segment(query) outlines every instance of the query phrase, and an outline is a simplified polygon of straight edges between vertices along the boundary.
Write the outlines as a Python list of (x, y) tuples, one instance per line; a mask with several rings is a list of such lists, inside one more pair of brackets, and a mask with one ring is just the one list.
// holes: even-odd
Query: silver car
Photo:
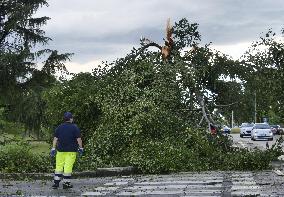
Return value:
[(252, 130), (251, 135), (251, 140), (262, 139), (267, 139), (272, 141), (273, 139), (273, 133), (271, 127), (266, 123), (255, 123), (255, 124)]
[(254, 125), (253, 123), (242, 123), (242, 125), (240, 127), (240, 136), (241, 138), (245, 136), (251, 136), (251, 132)]

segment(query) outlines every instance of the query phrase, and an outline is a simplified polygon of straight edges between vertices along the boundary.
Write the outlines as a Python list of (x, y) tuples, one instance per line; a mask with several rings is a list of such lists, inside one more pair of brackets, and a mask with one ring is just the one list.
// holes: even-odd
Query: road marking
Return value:
[(96, 187), (95, 190), (98, 191), (107, 191), (105, 190), (114, 191), (116, 190), (120, 187), (115, 187), (109, 186), (111, 187)]
[[(140, 182), (134, 184), (136, 185), (163, 185), (174, 184), (172, 183), (177, 184), (196, 184), (211, 185), (211, 184), (214, 185), (220, 183), (224, 182), (223, 181), (223, 179), (221, 180), (200, 180), (192, 181), (194, 180), (186, 181), (181, 181), (177, 180), (169, 181), (163, 181), (159, 182), (159, 181), (152, 182), (146, 181), (148, 182)], [(195, 179), (197, 179), (196, 177)]]
[(220, 176), (220, 172), (214, 175), (206, 173), (184, 173), (181, 175), (169, 175), (153, 176), (147, 177), (135, 183), (133, 179), (115, 179), (110, 182), (104, 184), (105, 187), (97, 187), (93, 189), (95, 191), (91, 191), (83, 193), (82, 196), (94, 196), (98, 195), (102, 196), (107, 195), (131, 196), (142, 195), (169, 195), (188, 196), (186, 195), (194, 196), (192, 195), (201, 196), (212, 196), (212, 194), (220, 196), (224, 189), (222, 184), (223, 182), (223, 176)]
[(86, 192), (81, 195), (83, 196), (99, 196), (106, 195), (110, 192)]
[(177, 195), (184, 194), (184, 192), (182, 191), (134, 191), (136, 192), (129, 191), (131, 192), (127, 191), (123, 191), (117, 194), (117, 195), (121, 196), (124, 195), (122, 196), (126, 195), (129, 196), (144, 195)]
[(115, 182), (106, 183), (103, 185), (108, 186), (113, 186), (118, 185), (116, 186), (125, 185), (129, 184), (127, 183), (129, 182), (125, 181), (117, 182), (117, 181)]
[(168, 195), (177, 195), (181, 196), (188, 195), (192, 196), (192, 194), (198, 196), (205, 196), (204, 194), (212, 196), (209, 194), (214, 194), (220, 196), (221, 196), (221, 191), (215, 191), (212, 193), (213, 191), (207, 191), (209, 192), (204, 191), (196, 192), (192, 191), (188, 192), (182, 191), (149, 191), (145, 190), (147, 191), (142, 191), (130, 192), (124, 191), (117, 194), (115, 195), (122, 196), (129, 196), (146, 195), (163, 195), (161, 196)]
[(257, 195), (261, 195), (260, 188), (255, 181), (252, 173), (244, 173), (238, 172), (240, 173), (232, 174), (232, 180), (231, 195), (234, 196), (244, 196)]
[[(255, 185), (233, 185), (231, 189), (232, 190), (234, 191), (239, 190), (249, 190), (247, 189), (252, 190), (259, 189), (259, 186)], [(233, 183), (236, 184), (236, 182)]]
[(284, 176), (284, 173), (279, 170), (273, 170), (276, 174), (280, 176)]
[(224, 185), (225, 177), (220, 173), (211, 173), (206, 172), (204, 173), (194, 173), (184, 174), (180, 176), (172, 175), (149, 176), (145, 178), (140, 179), (114, 179), (103, 186), (97, 187), (91, 191), (83, 193), (82, 196), (107, 196), (111, 195), (124, 196), (138, 196), (142, 195), (146, 196), (150, 195), (173, 196), (221, 196), (225, 194), (229, 194), (232, 196), (238, 196), (261, 195), (261, 188), (255, 181), (252, 173), (248, 172), (235, 172), (230, 174), (229, 178), (231, 185)]

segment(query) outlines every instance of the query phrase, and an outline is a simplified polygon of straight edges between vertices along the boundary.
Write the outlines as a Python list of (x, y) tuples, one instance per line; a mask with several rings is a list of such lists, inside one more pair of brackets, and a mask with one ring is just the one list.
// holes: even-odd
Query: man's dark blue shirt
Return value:
[(80, 133), (80, 129), (78, 128), (76, 124), (65, 122), (58, 126), (55, 131), (54, 137), (58, 138), (57, 149), (60, 152), (77, 152), (78, 148), (78, 144), (77, 139), (81, 137)]

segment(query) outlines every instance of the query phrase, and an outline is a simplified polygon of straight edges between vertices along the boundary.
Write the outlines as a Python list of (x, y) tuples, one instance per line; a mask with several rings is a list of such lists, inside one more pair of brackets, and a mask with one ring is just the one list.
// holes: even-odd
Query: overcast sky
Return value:
[(202, 38), (203, 43), (213, 42), (213, 47), (236, 58), (242, 54), (252, 41), (258, 38), (262, 32), (267, 32), (270, 27), (277, 33), (284, 27), (284, 0), (200, 0), (196, 1), (192, 0), (48, 0), (50, 6), (41, 8), (37, 14), (39, 16), (49, 16), (51, 19), (43, 29), (45, 30), (47, 35), (53, 39), (50, 43), (49, 48), (57, 49), (61, 52), (70, 52), (74, 53), (71, 62), (67, 63), (68, 69), (72, 72), (81, 72), (90, 71), (102, 61), (110, 61), (123, 56), (130, 51), (132, 47), (138, 46), (140, 37), (143, 36), (148, 38), (161, 44), (165, 33), (166, 18), (170, 18), (172, 22), (178, 21), (182, 18), (186, 18), (192, 23), (198, 23)]

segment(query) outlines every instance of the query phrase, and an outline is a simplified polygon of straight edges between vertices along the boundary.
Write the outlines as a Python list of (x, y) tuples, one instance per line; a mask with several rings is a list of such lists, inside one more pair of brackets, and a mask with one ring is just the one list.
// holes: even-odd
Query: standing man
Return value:
[(69, 112), (64, 112), (64, 122), (56, 128), (54, 135), (53, 144), (50, 154), (53, 158), (56, 154), (56, 165), (54, 177), (54, 183), (52, 187), (53, 189), (57, 189), (61, 180), (63, 179), (63, 189), (67, 189), (73, 187), (70, 182), (71, 175), (74, 163), (76, 159), (76, 154), (78, 151), (81, 156), (83, 153), (83, 149), (80, 131), (76, 124), (73, 124), (73, 115)]

